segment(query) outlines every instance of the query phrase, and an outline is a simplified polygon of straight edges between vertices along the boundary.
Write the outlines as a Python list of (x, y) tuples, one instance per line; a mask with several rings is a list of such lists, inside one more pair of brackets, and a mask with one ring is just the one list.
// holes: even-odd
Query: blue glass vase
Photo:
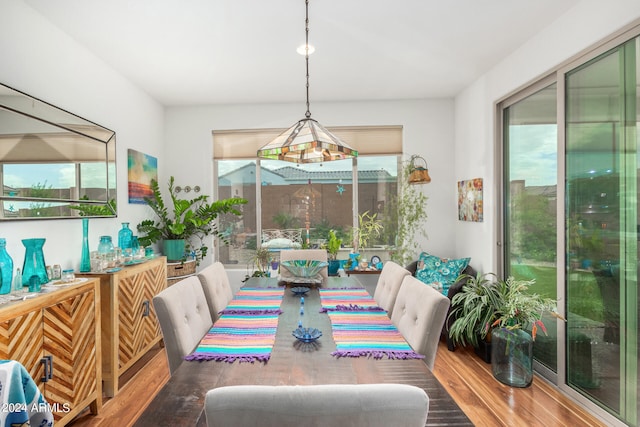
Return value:
[(106, 235), (100, 237), (100, 242), (98, 246), (98, 252), (103, 261), (106, 262), (106, 266), (109, 268), (115, 267), (115, 249), (112, 240), (111, 236)]
[(131, 247), (132, 257), (137, 258), (139, 254), (140, 246), (138, 238), (138, 236), (132, 236), (131, 238), (131, 242), (130, 249)]
[(29, 291), (34, 292), (40, 291), (40, 286), (48, 282), (49, 280), (46, 269), (46, 263), (44, 259), (43, 246), (46, 240), (45, 238), (34, 238), (32, 239), (23, 239), (22, 242), (26, 249), (22, 272), (23, 278), (22, 282), (24, 286), (29, 286)]
[(112, 255), (114, 251), (114, 247), (112, 241), (111, 236), (102, 236), (101, 235), (100, 240), (98, 247), (98, 253), (102, 255), (108, 256)]
[(0, 238), (0, 294), (7, 294), (11, 292), (12, 285), (13, 271), (13, 261), (6, 250), (6, 238)]
[(89, 245), (88, 236), (88, 218), (83, 218), (82, 221), (83, 232), (82, 245), (81, 259), (80, 268), (80, 272), (91, 272), (91, 265)]
[(127, 249), (131, 249), (132, 239), (133, 235), (133, 231), (129, 227), (129, 222), (123, 222), (122, 227), (119, 231), (118, 236), (118, 245), (123, 252)]

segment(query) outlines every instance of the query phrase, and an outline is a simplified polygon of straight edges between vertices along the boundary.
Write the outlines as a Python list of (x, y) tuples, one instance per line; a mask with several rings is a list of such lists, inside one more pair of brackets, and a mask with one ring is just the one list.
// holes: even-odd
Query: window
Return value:
[[(359, 214), (373, 216), (383, 224), (383, 232), (369, 241), (367, 247), (377, 246), (376, 251), (361, 251), (366, 258), (375, 253), (384, 260), (389, 258), (383, 246), (394, 244), (397, 217), (393, 214), (394, 196), (397, 192), (401, 141), (401, 127), (343, 128), (346, 136), (334, 128), (330, 129), (361, 152), (359, 158), (316, 164), (297, 164), (281, 161), (256, 159), (254, 154), (263, 143), (278, 134), (278, 130), (256, 131), (233, 131), (214, 133), (214, 144), (217, 198), (242, 197), (248, 200), (241, 217), (220, 218), (220, 228), (229, 239), (230, 245), (218, 244), (218, 259), (225, 264), (237, 264), (242, 268), (252, 268), (252, 259), (257, 247), (266, 247), (276, 255), (281, 249), (307, 247), (322, 247), (326, 242), (329, 230), (334, 230), (345, 246), (352, 246), (351, 229), (358, 224)], [(239, 159), (224, 158), (231, 152), (247, 158)], [(344, 253), (338, 259), (346, 259), (350, 249), (343, 249)], [(365, 153), (374, 151), (375, 155), (362, 155), (364, 145)]]
[[(226, 216), (220, 217), (220, 228), (229, 241), (229, 246), (220, 243), (218, 259), (225, 264), (239, 264), (243, 267), (250, 266), (253, 255), (258, 246), (272, 249), (275, 253), (282, 249), (307, 247), (312, 248), (322, 247), (326, 242), (329, 230), (334, 230), (345, 246), (351, 246), (351, 231), (359, 218), (353, 214), (372, 216), (383, 224), (383, 231), (379, 236), (375, 236), (366, 244), (367, 248), (394, 244), (397, 217), (393, 213), (394, 196), (397, 188), (399, 156), (373, 156), (365, 159), (336, 161), (322, 165), (298, 165), (287, 162), (268, 160), (217, 160), (217, 190), (219, 198), (242, 197), (248, 200), (248, 204), (242, 207), (243, 217)], [(386, 259), (384, 251), (377, 250), (376, 254)], [(349, 249), (344, 249), (346, 255), (338, 258), (345, 259)], [(354, 171), (357, 183), (354, 188)]]

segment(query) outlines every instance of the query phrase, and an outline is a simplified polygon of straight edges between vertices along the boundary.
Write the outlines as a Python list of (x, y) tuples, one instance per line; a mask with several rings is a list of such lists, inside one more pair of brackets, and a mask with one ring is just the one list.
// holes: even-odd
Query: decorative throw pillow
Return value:
[(440, 291), (442, 294), (447, 295), (449, 287), (454, 284), (457, 278), (468, 265), (470, 258), (452, 259), (441, 258), (422, 251), (419, 258), (419, 268), (416, 273), (416, 278)]

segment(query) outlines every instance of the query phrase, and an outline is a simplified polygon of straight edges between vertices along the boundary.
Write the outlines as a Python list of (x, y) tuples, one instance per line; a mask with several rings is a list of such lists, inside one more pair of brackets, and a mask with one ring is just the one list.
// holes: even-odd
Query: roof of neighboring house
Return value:
[[(337, 183), (343, 180), (348, 183), (352, 178), (352, 170), (340, 171), (331, 170), (317, 171), (308, 171), (296, 167), (288, 166), (272, 170), (263, 168), (261, 172), (261, 180), (263, 185), (276, 185), (303, 184), (311, 180), (312, 183)], [(241, 167), (231, 171), (219, 177), (219, 185), (223, 186), (228, 185), (232, 182), (255, 182), (255, 163), (251, 162)], [(358, 178), (360, 183), (388, 181), (389, 182), (395, 182), (397, 177), (391, 175), (385, 170), (381, 169), (379, 170), (364, 170), (358, 171)]]

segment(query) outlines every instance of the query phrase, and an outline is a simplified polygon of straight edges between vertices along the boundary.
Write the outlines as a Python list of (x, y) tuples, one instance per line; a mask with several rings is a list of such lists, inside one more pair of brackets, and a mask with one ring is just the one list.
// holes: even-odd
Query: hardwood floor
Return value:
[(104, 401), (103, 408), (99, 415), (93, 416), (86, 411), (67, 426), (74, 427), (130, 427), (169, 378), (169, 370), (164, 348), (158, 346), (154, 348), (120, 378), (124, 385), (115, 397)]
[(592, 427), (607, 426), (563, 394), (554, 386), (535, 374), (532, 386), (525, 388), (516, 388), (507, 386), (494, 379), (491, 370), (491, 366), (476, 356), (471, 348), (459, 348), (454, 352), (449, 352), (442, 341), (439, 347), (433, 373), (475, 425), (480, 426), (525, 426), (529, 427), (540, 426), (550, 427), (561, 426), (588, 426)]
[[(606, 426), (595, 418), (540, 377), (536, 376), (532, 386), (523, 389), (509, 387), (500, 383), (493, 378), (489, 364), (482, 361), (469, 349), (458, 349), (451, 353), (441, 341), (433, 372), (439, 380), (475, 425), (480, 426), (542, 426), (546, 427), (563, 426)], [(169, 378), (169, 373), (164, 350), (159, 347), (148, 354), (143, 363), (130, 369), (127, 373), (130, 378), (123, 377), (125, 384), (117, 396), (105, 402), (101, 413), (97, 417), (87, 413), (83, 414), (69, 425), (73, 427), (127, 427), (131, 426), (153, 397)]]

